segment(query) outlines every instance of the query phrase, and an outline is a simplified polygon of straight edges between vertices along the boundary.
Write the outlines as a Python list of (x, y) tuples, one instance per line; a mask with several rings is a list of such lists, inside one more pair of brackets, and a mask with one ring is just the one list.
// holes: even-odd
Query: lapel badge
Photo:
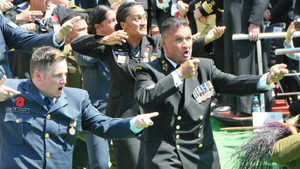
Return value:
[(24, 103), (25, 99), (23, 97), (19, 96), (20, 97), (16, 97), (15, 101), (16, 99), (16, 106), (19, 107), (23, 107), (24, 105)]
[(70, 127), (69, 130), (69, 134), (71, 135), (75, 135), (76, 131), (75, 129), (77, 125), (77, 119), (75, 118), (71, 120), (69, 126)]
[(156, 55), (152, 55), (150, 58), (150, 60), (151, 62), (155, 60), (156, 58), (157, 60), (157, 56)]
[(148, 60), (149, 56), (148, 58), (149, 54), (150, 53), (146, 51), (144, 54), (143, 59), (142, 61), (145, 62), (149, 62), (149, 58)]
[(122, 64), (124, 64), (126, 60), (126, 56), (122, 55), (118, 55), (117, 58), (117, 63)]
[(162, 69), (166, 71), (168, 71), (168, 69), (169, 65), (167, 64), (165, 60), (163, 60), (161, 61), (162, 65)]
[(58, 22), (58, 16), (56, 15), (52, 15), (51, 18), (52, 22), (54, 23)]

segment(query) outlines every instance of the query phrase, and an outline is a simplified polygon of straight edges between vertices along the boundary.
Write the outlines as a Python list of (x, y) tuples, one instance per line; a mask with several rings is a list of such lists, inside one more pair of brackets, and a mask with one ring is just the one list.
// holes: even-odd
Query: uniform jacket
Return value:
[[(104, 138), (111, 139), (123, 139), (135, 136), (129, 128), (130, 124), (130, 119), (114, 119), (104, 116), (95, 109), (91, 104), (86, 91), (79, 89), (64, 87), (64, 91), (48, 112), (47, 108), (39, 92), (30, 79), (23, 81), (13, 79), (7, 81), (6, 85), (11, 87), (20, 91), (20, 95), (15, 96), (0, 103), (0, 121), (1, 143), (0, 168), (59, 168), (63, 169), (72, 168), (72, 155), (76, 139), (79, 131), (86, 130)], [(70, 127), (69, 125), (76, 118), (77, 124), (75, 128), (76, 132), (73, 136), (69, 132)]]
[[(144, 110), (145, 112), (156, 111), (160, 113), (158, 117), (153, 118), (155, 125), (150, 128), (144, 130), (145, 148), (145, 164), (146, 168), (151, 169), (179, 168), (188, 169), (216, 169), (220, 168), (219, 160), (214, 140), (210, 122), (210, 107), (211, 101), (210, 96), (213, 90), (204, 90), (210, 92), (203, 95), (201, 94), (203, 101), (199, 103), (193, 95), (198, 89), (199, 85), (206, 84), (210, 81), (215, 91), (221, 94), (242, 95), (254, 94), (258, 91), (256, 86), (260, 76), (242, 76), (238, 77), (228, 74), (223, 73), (214, 66), (213, 62), (209, 59), (200, 59), (197, 72), (194, 77), (185, 80), (181, 87), (175, 87), (171, 72), (175, 70), (171, 64), (163, 57), (152, 62), (150, 63), (143, 63), (136, 67), (135, 99)], [(176, 158), (179, 164), (175, 165)]]
[(287, 137), (281, 139), (276, 142), (273, 148), (271, 156), (273, 161), (277, 163), (278, 165), (290, 168), (291, 169), (299, 169), (300, 167), (300, 157), (298, 151), (299, 153), (300, 141), (299, 143), (300, 133), (296, 133), (298, 134), (290, 135)]
[(46, 34), (42, 35), (37, 35), (31, 32), (29, 32), (19, 27), (8, 19), (4, 17), (2, 13), (0, 11), (0, 74), (1, 78), (5, 73), (8, 77), (11, 77), (11, 74), (6, 53), (7, 52), (8, 52), (10, 48), (12, 48), (20, 50), (24, 52), (31, 53), (33, 48), (36, 47), (43, 46), (41, 45), (48, 46), (54, 46), (53, 41), (53, 33)]

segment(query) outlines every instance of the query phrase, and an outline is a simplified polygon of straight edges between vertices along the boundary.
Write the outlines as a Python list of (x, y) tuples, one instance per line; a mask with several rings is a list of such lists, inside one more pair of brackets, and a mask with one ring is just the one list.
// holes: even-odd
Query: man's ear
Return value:
[(67, 43), (71, 43), (72, 40), (71, 39), (69, 35), (66, 36), (66, 41)]
[(162, 37), (161, 39), (161, 47), (164, 48), (165, 46), (165, 41)]
[(42, 72), (38, 71), (40, 70), (35, 70), (34, 73), (33, 78), (34, 78), (38, 81), (42, 81), (43, 76)]
[(125, 22), (120, 22), (120, 25), (123, 30), (125, 30), (124, 27), (126, 26)]

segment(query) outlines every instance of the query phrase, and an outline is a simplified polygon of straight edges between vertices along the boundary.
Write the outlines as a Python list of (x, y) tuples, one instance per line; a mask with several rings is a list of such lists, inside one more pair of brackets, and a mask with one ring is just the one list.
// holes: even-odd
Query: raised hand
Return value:
[(194, 76), (197, 69), (198, 69), (198, 65), (200, 62), (200, 60), (198, 59), (192, 59), (190, 60), (189, 60), (185, 62), (177, 69), (181, 74), (184, 79), (186, 79), (190, 78)]
[(293, 34), (295, 31), (295, 26), (294, 22), (291, 22), (291, 23), (288, 28), (285, 38), (285, 42), (288, 46), (291, 42), (291, 41)]
[(204, 24), (207, 24), (207, 17), (202, 15), (202, 14), (198, 8), (194, 10), (194, 18), (200, 22)]
[(277, 65), (273, 65), (270, 69), (270, 71), (267, 77), (267, 82), (268, 84), (280, 81), (284, 76), (284, 75), (288, 73), (288, 70), (286, 69), (287, 65), (285, 64), (275, 64)]
[(122, 3), (122, 0), (119, 0), (117, 1), (112, 4), (111, 3), (111, 8), (116, 11), (117, 11), (119, 7)]
[(9, 9), (14, 7), (14, 6), (10, 1), (4, 0), (0, 0), (0, 11), (4, 12), (5, 11)]
[(219, 38), (223, 35), (226, 28), (225, 26), (218, 26), (216, 27), (215, 25), (215, 27), (211, 29), (205, 37), (205, 43), (204, 43), (205, 45)]
[(184, 1), (178, 1), (177, 4), (178, 10), (180, 14), (182, 17), (186, 16), (189, 9), (189, 5), (188, 4), (183, 2)]
[(43, 12), (38, 10), (30, 10), (30, 6), (28, 6), (25, 10), (20, 13), (21, 14), (16, 15), (16, 21), (14, 22), (19, 23), (25, 23), (32, 22), (36, 19), (34, 18), (39, 18), (43, 17)]
[(73, 26), (73, 22), (74, 23), (80, 20), (81, 19), (80, 16), (77, 16), (69, 20), (64, 23), (56, 34), (55, 39), (57, 43), (61, 42), (72, 30)]

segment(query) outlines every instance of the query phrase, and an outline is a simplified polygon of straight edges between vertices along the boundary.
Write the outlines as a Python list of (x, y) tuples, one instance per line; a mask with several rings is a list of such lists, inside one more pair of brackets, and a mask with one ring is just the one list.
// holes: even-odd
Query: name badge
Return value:
[(23, 113), (28, 113), (31, 111), (27, 108), (15, 107), (13, 107), (13, 111), (15, 111)]
[(124, 64), (126, 60), (126, 56), (122, 55), (117, 55), (117, 63), (122, 64)]

